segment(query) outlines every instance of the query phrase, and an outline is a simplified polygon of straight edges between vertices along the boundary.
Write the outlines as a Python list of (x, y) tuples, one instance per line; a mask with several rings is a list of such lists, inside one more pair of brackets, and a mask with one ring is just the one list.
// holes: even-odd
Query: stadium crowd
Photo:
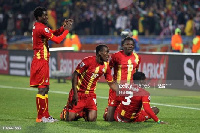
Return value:
[(117, 0), (60, 0), (55, 1), (51, 0), (11, 0), (7, 1), (3, 0), (0, 0), (0, 32), (6, 33), (8, 37), (15, 35), (31, 35), (32, 27), (34, 21), (33, 10), (38, 6), (43, 6), (48, 9), (49, 23), (52, 29), (59, 28), (65, 18), (70, 18), (74, 19), (73, 32), (80, 35), (119, 35), (120, 31), (128, 28), (132, 30), (137, 29), (140, 35), (172, 35), (175, 28), (179, 27), (184, 35), (190, 36), (195, 35), (195, 30), (199, 27), (200, 21), (200, 2), (195, 0), (133, 0), (133, 3), (129, 6), (123, 9), (120, 9)]

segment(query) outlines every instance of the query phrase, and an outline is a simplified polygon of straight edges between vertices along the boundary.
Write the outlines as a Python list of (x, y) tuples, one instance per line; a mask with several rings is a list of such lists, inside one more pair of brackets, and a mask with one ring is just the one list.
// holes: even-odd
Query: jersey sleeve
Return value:
[(59, 29), (53, 30), (52, 31), (49, 27), (50, 32), (54, 34), (56, 36), (57, 36), (61, 35), (64, 31), (64, 29), (62, 25)]
[(59, 36), (55, 36), (51, 31), (53, 30), (49, 30), (49, 28), (48, 27), (44, 27), (43, 29), (42, 27), (41, 33), (42, 31), (42, 35), (46, 37), (48, 40), (52, 40), (54, 42), (58, 44), (64, 39), (69, 32), (70, 31), (66, 30)]
[(142, 104), (145, 111), (155, 122), (158, 122), (159, 119), (158, 118), (153, 111), (150, 106), (150, 95), (148, 96), (143, 96), (142, 99)]
[(107, 81), (108, 82), (113, 82), (113, 79), (111, 73), (111, 68), (110, 68), (108, 63), (106, 63), (106, 69), (105, 67), (106, 71), (105, 69), (105, 75), (104, 73), (105, 78)]
[(49, 41), (53, 36), (53, 32), (52, 34), (48, 27), (41, 27), (40, 31), (41, 29), (41, 33), (44, 37), (45, 35), (45, 39), (46, 37)]
[(83, 59), (77, 66), (75, 71), (76, 71), (80, 74), (84, 72), (89, 66), (89, 59), (87, 58)]

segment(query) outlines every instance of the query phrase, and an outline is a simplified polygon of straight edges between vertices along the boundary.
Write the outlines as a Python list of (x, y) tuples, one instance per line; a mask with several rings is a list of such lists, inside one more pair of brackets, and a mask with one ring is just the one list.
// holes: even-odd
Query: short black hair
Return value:
[(47, 11), (46, 8), (42, 7), (38, 6), (40, 7), (36, 7), (34, 11), (34, 16), (36, 19), (37, 21), (38, 17), (41, 17), (43, 13), (43, 11)]
[(124, 38), (121, 42), (121, 46), (123, 46), (123, 44), (124, 44), (126, 40), (128, 40), (132, 41), (135, 46), (135, 41), (132, 37), (128, 36)]
[(133, 81), (136, 81), (145, 80), (146, 78), (145, 74), (142, 72), (135, 72), (133, 75)]
[(106, 45), (102, 44), (100, 46), (99, 44), (96, 48), (96, 55), (100, 52), (98, 51), (102, 51), (104, 47), (108, 48)]

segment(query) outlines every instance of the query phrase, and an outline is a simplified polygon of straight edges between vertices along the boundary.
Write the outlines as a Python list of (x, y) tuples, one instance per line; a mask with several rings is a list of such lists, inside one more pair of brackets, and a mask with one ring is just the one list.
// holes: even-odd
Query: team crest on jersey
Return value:
[(49, 33), (49, 29), (48, 28), (44, 28), (45, 32)]
[(81, 62), (80, 67), (83, 67), (85, 65), (84, 62)]
[(150, 100), (151, 99), (149, 95), (148, 99)]
[(103, 73), (107, 72), (106, 71), (105, 68), (102, 69)]

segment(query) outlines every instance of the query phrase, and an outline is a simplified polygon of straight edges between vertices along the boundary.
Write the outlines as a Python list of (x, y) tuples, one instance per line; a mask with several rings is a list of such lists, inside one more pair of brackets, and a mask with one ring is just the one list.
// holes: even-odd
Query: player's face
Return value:
[(132, 51), (133, 53), (134, 46), (134, 42), (130, 40), (126, 40), (123, 45), (123, 49), (126, 55), (131, 55)]
[(43, 13), (41, 17), (39, 17), (39, 21), (44, 24), (46, 25), (48, 21), (48, 18), (47, 11), (43, 11)]
[(103, 62), (107, 62), (109, 58), (109, 49), (107, 47), (103, 47), (103, 50), (99, 52), (99, 54), (101, 58), (101, 59)]

